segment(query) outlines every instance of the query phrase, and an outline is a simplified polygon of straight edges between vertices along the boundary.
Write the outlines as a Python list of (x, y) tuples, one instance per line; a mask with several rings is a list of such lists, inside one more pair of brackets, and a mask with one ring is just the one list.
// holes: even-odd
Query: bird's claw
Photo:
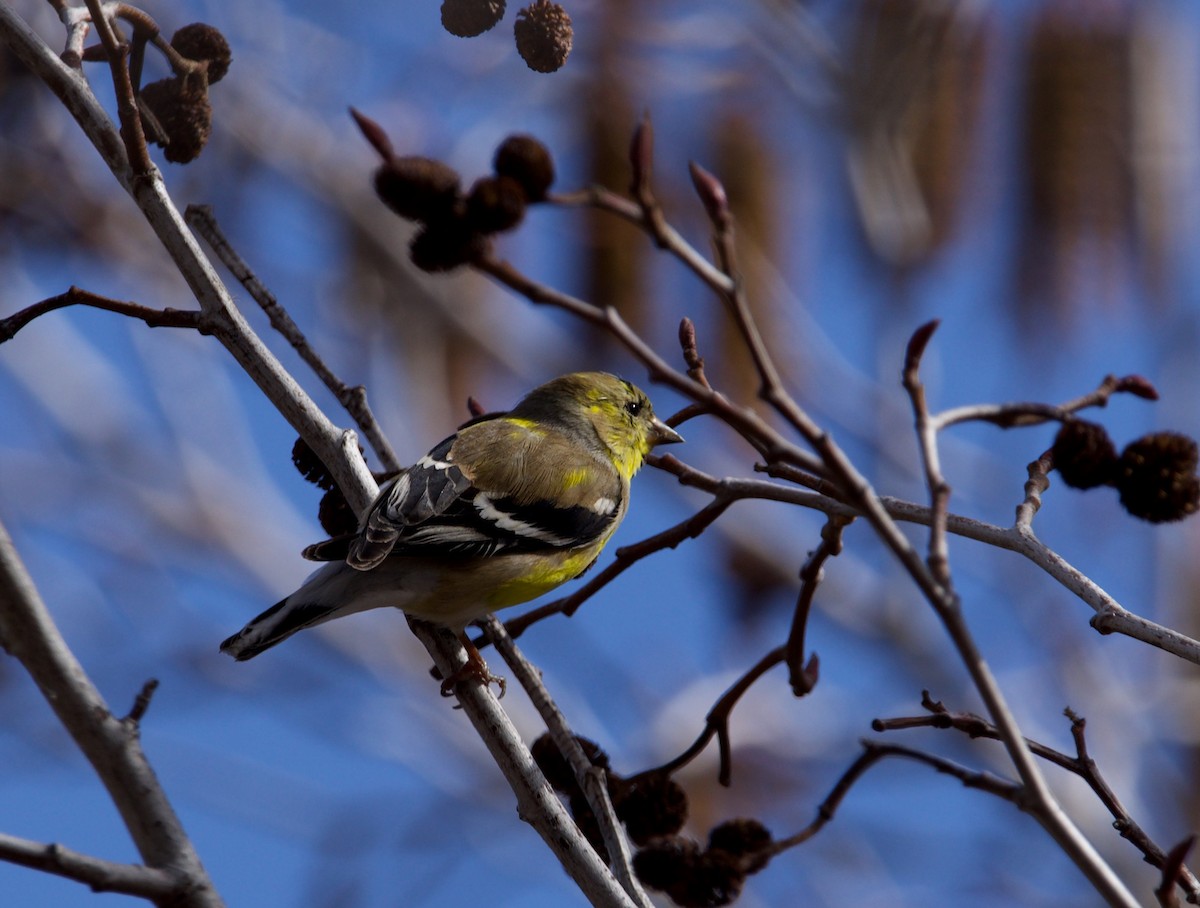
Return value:
[(472, 647), (466, 662), (441, 682), (440, 691), (442, 697), (450, 697), (455, 694), (455, 690), (460, 683), (474, 681), (486, 686), (495, 683), (499, 689), (498, 698), (503, 698), (506, 692), (506, 681), (504, 677), (492, 674), (483, 658)]

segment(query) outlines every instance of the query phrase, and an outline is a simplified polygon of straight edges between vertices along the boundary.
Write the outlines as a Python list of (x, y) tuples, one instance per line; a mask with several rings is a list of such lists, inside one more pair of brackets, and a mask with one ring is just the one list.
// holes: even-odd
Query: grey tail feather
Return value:
[[(221, 643), (220, 651), (232, 656), (238, 661), (246, 661), (281, 642), (298, 631), (327, 618), (333, 609), (326, 605), (313, 603), (289, 605), (289, 597), (277, 603), (250, 621), (244, 628)], [(277, 614), (279, 619), (271, 621)]]

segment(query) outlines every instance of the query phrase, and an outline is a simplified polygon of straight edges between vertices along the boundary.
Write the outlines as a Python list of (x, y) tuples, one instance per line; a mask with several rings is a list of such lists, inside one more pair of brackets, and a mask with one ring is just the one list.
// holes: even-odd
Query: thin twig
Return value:
[(316, 352), (302, 331), (276, 297), (262, 282), (230, 242), (217, 221), (210, 205), (190, 205), (185, 212), (185, 220), (203, 238), (218, 257), (266, 314), (273, 328), (285, 338), (337, 399), (362, 431), (386, 472), (396, 472), (402, 468), (392, 447), (380, 427), (367, 400), (366, 390), (362, 385), (350, 386), (341, 381)]
[(914, 415), (915, 427), (931, 503), (931, 519), (927, 561), (931, 572), (941, 586), (948, 589), (952, 587), (947, 542), (947, 522), (950, 488), (941, 470), (936, 425), (930, 415), (923, 385), (919, 373), (922, 356), (939, 323), (934, 320), (917, 329), (911, 337), (906, 350), (902, 379), (903, 386), (908, 393)]
[(718, 495), (717, 499), (707, 505), (691, 517), (661, 532), (632, 545), (622, 547), (617, 550), (614, 560), (599, 573), (572, 594), (553, 601), (505, 622), (505, 631), (515, 639), (533, 624), (555, 614), (573, 615), (585, 602), (635, 563), (655, 553), (669, 548), (673, 549), (689, 538), (696, 538), (734, 502), (735, 497)]
[(132, 727), (138, 726), (148, 710), (151, 704), (153, 696), (159, 686), (159, 681), (153, 678), (146, 681), (137, 695), (130, 711), (122, 721)]
[[(1027, 745), (1036, 756), (1078, 776), (1085, 781), (1113, 818), (1113, 827), (1142, 853), (1146, 862), (1159, 869), (1167, 869), (1169, 858), (1132, 817), (1108, 784), (1094, 759), (1089, 754), (1085, 735), (1086, 721), (1069, 709), (1063, 712), (1071, 722), (1071, 732), (1077, 753), (1072, 756), (1030, 739), (1026, 739)], [(922, 691), (922, 706), (930, 712), (925, 715), (873, 720), (872, 727), (877, 733), (921, 727), (956, 730), (972, 737), (999, 740), (1001, 736), (995, 726), (979, 715), (967, 712), (951, 712), (939, 701), (932, 700), (928, 691)], [(1182, 864), (1172, 875), (1188, 893), (1190, 902), (1200, 901), (1200, 881)]]
[(1041, 495), (1050, 487), (1049, 473), (1053, 464), (1051, 451), (1047, 450), (1038, 458), (1027, 465), (1028, 478), (1024, 486), (1025, 497), (1017, 508), (1015, 525), (1018, 530), (1032, 532), (1032, 522), (1042, 503)]
[(801, 585), (785, 650), (790, 684), (794, 695), (798, 697), (806, 695), (812, 691), (818, 681), (820, 660), (815, 651), (806, 663), (804, 658), (806, 629), (816, 591), (823, 578), (823, 566), (827, 560), (840, 554), (842, 550), (842, 531), (850, 521), (844, 518), (830, 517), (821, 530), (821, 543), (809, 555), (800, 572)]
[(95, 0), (85, 0), (91, 15), (92, 23), (106, 51), (116, 97), (121, 137), (125, 146), (128, 162), (134, 179), (150, 174), (155, 169), (150, 158), (128, 65), (129, 44), (119, 40), (109, 18), (116, 5)]
[(558, 749), (571, 767), (593, 813), (597, 820), (612, 869), (630, 899), (643, 908), (650, 908), (650, 901), (633, 872), (628, 842), (617, 817), (609, 794), (604, 770), (593, 765), (584, 753), (561, 711), (542, 682), (540, 673), (523, 655), (500, 621), (494, 616), (488, 616), (480, 622), (493, 647), (499, 652), (541, 716)]
[[(1196, 839), (1196, 835), (1190, 835), (1171, 849), (1167, 854), (1163, 867), (1160, 885), (1154, 890), (1161, 908), (1179, 908), (1177, 886), (1182, 885), (1186, 870), (1184, 862)], [(1189, 901), (1195, 903), (1198, 899), (1189, 896)]]
[(714, 736), (718, 737), (719, 760), (718, 782), (728, 788), (732, 778), (732, 751), (729, 734), (729, 719), (733, 709), (741, 698), (759, 678), (776, 665), (783, 663), (786, 657), (786, 646), (782, 645), (773, 649), (765, 655), (721, 696), (706, 716), (704, 729), (696, 740), (682, 753), (668, 762), (643, 774), (655, 773), (670, 775), (689, 763), (701, 753)]
[(1053, 421), (1060, 421), (1083, 409), (1093, 407), (1105, 407), (1113, 394), (1128, 393), (1146, 400), (1158, 400), (1158, 392), (1148, 380), (1138, 374), (1121, 377), (1107, 375), (1095, 390), (1058, 406), (1031, 402), (970, 405), (943, 411), (930, 418), (935, 432), (957, 424), (970, 421), (988, 422), (1003, 428), (1027, 427)]
[(24, 327), (37, 318), (49, 312), (75, 305), (86, 306), (116, 313), (140, 320), (150, 327), (192, 328), (203, 334), (212, 334), (214, 329), (208, 322), (202, 312), (196, 310), (156, 309), (129, 301), (123, 301), (103, 296), (72, 286), (65, 293), (43, 300), (0, 320), (0, 344), (10, 340)]
[(863, 740), (863, 752), (841, 776), (818, 808), (816, 818), (809, 825), (792, 836), (776, 840), (770, 849), (774, 855), (808, 841), (833, 819), (840, 805), (854, 785), (870, 768), (888, 757), (899, 757), (923, 763), (939, 772), (956, 778), (966, 787), (984, 791), (1011, 802), (1025, 810), (1023, 786), (990, 773), (975, 771), (941, 757), (901, 745)]
[(68, 4), (65, 0), (49, 0), (68, 32), (64, 50), (60, 57), (65, 64), (74, 69), (81, 69), (86, 38), (91, 26), (91, 14), (87, 9)]

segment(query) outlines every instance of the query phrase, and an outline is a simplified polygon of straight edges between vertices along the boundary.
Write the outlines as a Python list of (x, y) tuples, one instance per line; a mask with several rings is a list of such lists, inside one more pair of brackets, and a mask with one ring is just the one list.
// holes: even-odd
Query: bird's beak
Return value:
[(679, 443), (684, 442), (684, 438), (678, 433), (661, 420), (656, 417), (651, 421), (652, 432), (649, 439), (652, 447), (657, 445)]

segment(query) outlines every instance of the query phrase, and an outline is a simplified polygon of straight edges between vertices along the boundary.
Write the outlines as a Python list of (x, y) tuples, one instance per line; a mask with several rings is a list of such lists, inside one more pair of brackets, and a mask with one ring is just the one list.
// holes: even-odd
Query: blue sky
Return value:
[[(303, 634), (245, 666), (217, 654), (218, 642), (304, 578), (300, 548), (318, 538), (317, 493), (289, 465), (293, 432), (212, 339), (72, 310), (41, 318), (0, 350), (0, 511), (63, 633), (115, 711), (124, 712), (147, 677), (161, 680), (142, 742), (217, 885), (231, 905), (477, 905), (484, 879), (489, 905), (556, 906), (584, 903), (531, 830), (516, 819), (513, 799), (464, 719), (438, 696), (423, 653), (396, 614), (367, 614)], [(881, 492), (920, 500), (924, 495), (898, 369), (909, 332), (928, 318), (942, 318), (923, 370), (935, 408), (1002, 400), (1064, 401), (1092, 389), (1106, 373), (1144, 373), (1164, 394), (1159, 404), (1120, 398), (1099, 415), (1119, 445), (1156, 428), (1197, 433), (1197, 273), (1180, 243), (1157, 296), (1129, 277), (1102, 285), (1112, 249), (1083, 251), (1073, 305), (1014, 322), (1021, 205), (1019, 68), (1029, 4), (994, 6), (982, 135), (969, 156), (960, 229), (930, 263), (901, 276), (866, 250), (847, 184), (842, 132), (785, 83), (813, 84), (813, 67), (793, 47), (769, 4), (665, 3), (634, 11), (616, 46), (632, 114), (649, 109), (656, 127), (656, 180), (672, 221), (703, 251), (709, 238), (685, 171), (690, 159), (715, 169), (717, 112), (737, 112), (755, 126), (768, 162), (776, 228), (768, 248), (742, 247), (743, 263), (759, 265), (773, 351), (798, 399), (847, 449)], [(233, 45), (234, 69), (214, 91), (213, 145), (188, 168), (161, 165), (178, 204), (211, 203), (238, 247), (345, 381), (364, 384), (401, 460), (412, 462), (466, 416), (465, 390), (496, 409), (558, 372), (607, 367), (641, 383), (645, 370), (555, 312), (533, 308), (475, 276), (430, 277), (402, 272), (408, 230), (369, 195), (372, 155), (345, 112), (351, 104), (385, 125), (400, 150), (444, 158), (473, 180), (507, 133), (534, 132), (554, 150), (563, 190), (587, 180), (586, 85), (602, 77), (600, 4), (575, 3), (576, 49), (564, 72), (540, 77), (521, 65), (508, 36), (515, 5), (497, 31), (467, 42), (441, 32), (434, 4), (236, 5), (211, 2), (149, 8), (167, 31), (198, 18), (221, 27)], [(572, 618), (545, 622), (520, 639), (577, 730), (601, 742), (626, 774), (666, 761), (693, 740), (719, 693), (786, 634), (796, 582), (753, 593), (728, 568), (730, 545), (748, 541), (770, 565), (794, 578), (821, 525), (812, 513), (742, 502), (705, 537), (637, 565)], [(878, 716), (916, 714), (923, 686), (958, 710), (981, 708), (934, 619), (864, 524), (827, 569), (808, 640), (823, 660), (818, 690), (797, 702), (777, 669), (753, 690), (734, 716), (735, 786), (718, 790), (712, 753), (679, 778), (693, 799), (694, 835), (728, 817), (753, 813), (782, 836), (805, 825)], [(1086, 607), (1017, 556), (954, 539), (950, 550), (966, 612), (1028, 735), (1069, 750), (1064, 705), (1088, 715), (1092, 751), (1127, 804), (1166, 848), (1191, 831), (1192, 677), (1182, 664), (1131, 640), (1092, 633)], [(873, 771), (822, 835), (751, 879), (740, 904), (889, 905), (1093, 905), (1084, 882), (1028, 817), (919, 767), (895, 763)], [(26, 86), (42, 106), (34, 146), (59, 149), (80, 189), (114, 225), (100, 250), (27, 241), (0, 250), (7, 278), (0, 316), (74, 285), (151, 305), (190, 306), (185, 287), (74, 127), (43, 90)], [(114, 809), (18, 665), (0, 661), (1, 831), (122, 860), (136, 859)], [(1035, 526), (1042, 537), (1130, 609), (1189, 631), (1197, 531), (1189, 523), (1157, 528), (1126, 518), (1109, 489), (1083, 495), (1054, 484)], [(943, 439), (955, 511), (1005, 526), (1020, 499), (1026, 464), (1051, 443), (1052, 427), (1011, 432), (970, 424)], [(674, 261), (647, 258), (645, 334), (670, 357), (678, 318), (693, 317), (715, 380), (738, 379), (721, 351), (721, 315), (709, 294)], [(539, 208), (498, 249), (537, 279), (580, 293), (588, 245), (579, 210)], [(629, 544), (689, 516), (708, 499), (651, 469), (637, 478), (633, 507), (614, 544)], [(1147, 895), (1155, 879), (1079, 784), (1049, 773), (1068, 810), (1130, 883)], [(0, 889), (12, 904), (67, 906), (131, 901), (0, 863)], [(695, 422), (677, 455), (716, 474), (752, 475), (753, 453), (721, 427)], [(1004, 774), (999, 748), (931, 732), (895, 738)], [(1193, 235), (1197, 162), (1183, 145), (1173, 195), (1177, 235)], [(339, 425), (347, 419), (255, 311), (250, 321)], [(504, 703), (531, 741), (541, 730), (525, 698), (512, 691)], [(1163, 2), (1179, 43), (1196, 42), (1196, 16)], [(816, 4), (817, 20), (841, 41), (837, 4)], [(56, 42), (49, 6), (18, 4)], [(660, 413), (681, 405), (668, 391), (648, 388)]]

